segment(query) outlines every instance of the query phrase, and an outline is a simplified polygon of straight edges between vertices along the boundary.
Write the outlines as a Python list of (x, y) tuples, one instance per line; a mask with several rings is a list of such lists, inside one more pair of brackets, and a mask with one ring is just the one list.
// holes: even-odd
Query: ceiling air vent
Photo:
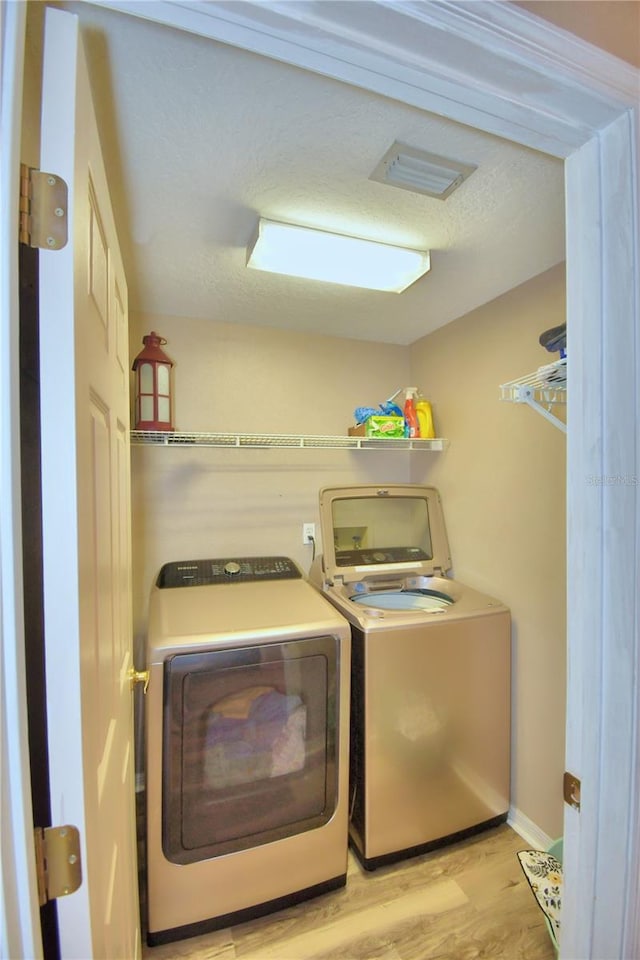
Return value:
[(444, 200), (477, 168), (473, 165), (464, 164), (396, 142), (387, 152), (371, 175), (369, 179)]

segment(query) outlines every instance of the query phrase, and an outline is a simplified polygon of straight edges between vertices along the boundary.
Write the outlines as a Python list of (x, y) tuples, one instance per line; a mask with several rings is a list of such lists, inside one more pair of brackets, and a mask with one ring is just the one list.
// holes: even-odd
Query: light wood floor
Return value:
[(515, 853), (529, 846), (505, 824), (470, 840), (369, 873), (363, 871), (350, 853), (347, 887), (272, 915), (216, 932), (170, 944), (143, 948), (144, 960), (167, 960), (181, 958), (194, 960), (402, 960), (555, 960), (555, 954), (540, 912), (524, 878)]

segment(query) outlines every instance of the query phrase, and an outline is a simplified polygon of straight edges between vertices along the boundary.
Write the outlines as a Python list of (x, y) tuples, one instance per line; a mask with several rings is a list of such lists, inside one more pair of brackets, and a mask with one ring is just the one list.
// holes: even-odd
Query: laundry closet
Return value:
[[(541, 331), (564, 321), (565, 277), (561, 264), (407, 347), (216, 322), (150, 315), (132, 316), (130, 344), (133, 357), (149, 329), (161, 330), (175, 366), (175, 426), (179, 430), (344, 436), (358, 402), (386, 398), (400, 383), (417, 382), (432, 400), (437, 434), (447, 441), (442, 451), (182, 447), (150, 444), (132, 445), (134, 585), (134, 628), (138, 651), (143, 649), (150, 586), (161, 564), (178, 558), (283, 553), (309, 572), (313, 547), (300, 542), (303, 522), (318, 522), (318, 493), (321, 486), (393, 482), (430, 483), (441, 491), (456, 579), (501, 599), (512, 612), (512, 780), (510, 820), (534, 838), (562, 834), (562, 801), (558, 787), (564, 769), (565, 609), (564, 529), (565, 435), (527, 406), (501, 401), (499, 385), (548, 361), (537, 340)], [(242, 403), (227, 403), (237, 383), (252, 383)]]

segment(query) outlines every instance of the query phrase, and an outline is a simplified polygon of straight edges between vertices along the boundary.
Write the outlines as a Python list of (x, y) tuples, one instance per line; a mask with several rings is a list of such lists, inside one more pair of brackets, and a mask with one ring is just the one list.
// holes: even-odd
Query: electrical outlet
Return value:
[(307, 544), (315, 540), (315, 523), (303, 523), (303, 544)]

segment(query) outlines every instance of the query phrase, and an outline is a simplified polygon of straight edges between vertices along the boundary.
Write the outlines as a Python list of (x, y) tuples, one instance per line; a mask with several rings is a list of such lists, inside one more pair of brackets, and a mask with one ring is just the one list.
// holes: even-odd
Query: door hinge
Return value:
[(40, 907), (51, 900), (71, 894), (78, 889), (82, 881), (80, 850), (80, 836), (77, 828), (69, 825), (59, 827), (39, 828), (34, 829), (38, 891)]
[(40, 171), (21, 163), (20, 186), (20, 209), (19, 242), (32, 247), (51, 250), (59, 250), (68, 243), (68, 188), (64, 180), (57, 175)]
[(563, 781), (563, 791), (564, 801), (576, 810), (580, 810), (581, 796), (581, 781), (574, 775), (565, 770)]

